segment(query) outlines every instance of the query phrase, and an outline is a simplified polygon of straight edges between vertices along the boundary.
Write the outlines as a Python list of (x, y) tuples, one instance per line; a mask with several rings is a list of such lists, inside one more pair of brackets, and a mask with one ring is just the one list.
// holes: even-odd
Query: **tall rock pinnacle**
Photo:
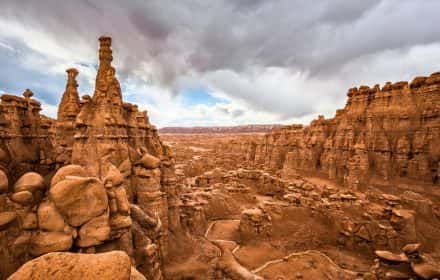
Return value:
[(111, 64), (113, 59), (111, 45), (111, 38), (103, 36), (99, 38), (100, 45), (99, 54), (99, 66), (96, 80), (95, 91), (93, 97), (93, 102), (97, 107), (96, 115), (94, 119), (94, 123), (97, 124), (104, 122), (106, 124), (120, 124), (123, 122), (121, 113), (122, 111), (122, 97), (120, 85), (115, 75), (116, 73), (115, 69)]
[(62, 97), (58, 112), (58, 120), (62, 121), (75, 120), (76, 115), (80, 112), (80, 104), (79, 95), (77, 90), (78, 86), (76, 79), (78, 72), (76, 68), (71, 68), (66, 70), (68, 77), (65, 91)]

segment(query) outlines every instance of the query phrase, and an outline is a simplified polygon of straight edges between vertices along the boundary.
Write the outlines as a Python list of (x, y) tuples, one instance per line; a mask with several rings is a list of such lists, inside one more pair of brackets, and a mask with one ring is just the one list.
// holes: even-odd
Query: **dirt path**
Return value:
[(270, 265), (288, 261), (291, 257), (297, 256), (301, 256), (306, 255), (312, 253), (321, 255), (324, 258), (332, 265), (339, 268), (346, 273), (354, 276), (358, 274), (358, 273), (353, 271), (344, 269), (339, 267), (331, 258), (324, 253), (319, 251), (313, 250), (309, 250), (301, 252), (296, 252), (289, 254), (282, 258), (269, 261), (257, 268), (251, 271), (254, 273), (257, 273), (261, 271)]
[[(223, 255), (227, 249), (228, 258), (234, 258), (238, 260), (236, 253), (241, 247), (237, 244), (238, 238), (237, 232), (239, 226), (240, 220), (224, 219), (226, 220), (217, 220), (210, 223), (204, 235), (205, 238), (217, 246), (221, 244)], [(261, 273), (266, 269), (270, 270), (273, 265), (283, 265), (283, 263), (287, 264), (291, 258), (306, 258), (313, 255), (326, 262), (330, 265), (335, 268), (350, 279), (358, 274), (358, 272), (353, 271), (342, 268), (333, 261), (329, 256), (322, 252), (314, 250), (307, 250), (307, 251), (291, 253), (281, 258), (270, 260), (249, 272), (255, 275)]]

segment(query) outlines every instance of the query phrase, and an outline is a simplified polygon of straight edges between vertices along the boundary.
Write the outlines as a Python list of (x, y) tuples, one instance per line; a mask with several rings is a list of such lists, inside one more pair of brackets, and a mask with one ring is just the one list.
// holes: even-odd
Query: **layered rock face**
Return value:
[(50, 169), (53, 163), (52, 154), (52, 142), (47, 140), (52, 138), (52, 128), (53, 120), (40, 115), (41, 105), (37, 100), (33, 99), (33, 93), (28, 89), (23, 93), (23, 97), (7, 94), (1, 95), (0, 110), (0, 165), (3, 170), (8, 172), (9, 180), (15, 180), (27, 170), (32, 169), (44, 172)]
[(428, 77), (417, 77), (410, 83), (406, 82), (388, 83), (381, 89), (378, 85), (372, 88), (365, 86), (349, 90), (347, 103), (344, 109), (338, 110), (334, 118), (326, 119), (321, 116), (306, 127), (299, 125), (293, 125), (274, 130), (265, 137), (264, 142), (254, 148), (248, 157), (252, 159), (255, 166), (264, 167), (272, 170), (287, 169), (307, 171), (318, 171), (333, 179), (339, 179), (354, 188), (371, 180), (391, 181), (395, 179), (404, 179), (434, 183), (438, 183), (440, 149), (440, 120), (439, 116), (440, 88), (440, 73), (435, 73)]
[[(118, 250), (124, 251), (133, 265), (149, 279), (162, 279), (162, 266), (168, 254), (168, 234), (180, 230), (179, 194), (177, 190), (173, 159), (168, 148), (160, 141), (155, 128), (150, 123), (146, 112), (140, 112), (136, 105), (123, 102), (120, 86), (112, 66), (111, 37), (100, 37), (99, 66), (96, 81), (96, 87), (93, 97), (84, 95), (80, 101), (76, 78), (78, 71), (72, 68), (67, 70), (67, 85), (59, 106), (58, 120), (51, 120), (39, 114), (40, 104), (32, 98), (32, 93), (28, 90), (21, 97), (6, 95), (1, 96), (0, 149), (0, 255), (1, 261), (0, 280), (9, 275), (25, 262), (35, 257), (52, 252), (67, 251), (79, 253), (97, 253)], [(125, 266), (126, 274), (130, 275), (130, 266)]]

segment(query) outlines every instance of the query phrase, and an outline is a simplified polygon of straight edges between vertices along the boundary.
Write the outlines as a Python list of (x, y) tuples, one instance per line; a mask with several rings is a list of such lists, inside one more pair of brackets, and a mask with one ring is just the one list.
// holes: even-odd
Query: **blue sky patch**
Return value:
[(229, 103), (227, 100), (222, 98), (216, 97), (210, 94), (209, 90), (206, 89), (202, 87), (198, 87), (196, 88), (192, 88), (183, 90), (179, 92), (178, 97), (177, 97), (181, 104), (188, 106), (201, 105), (199, 104), (208, 105), (214, 105), (217, 103)]

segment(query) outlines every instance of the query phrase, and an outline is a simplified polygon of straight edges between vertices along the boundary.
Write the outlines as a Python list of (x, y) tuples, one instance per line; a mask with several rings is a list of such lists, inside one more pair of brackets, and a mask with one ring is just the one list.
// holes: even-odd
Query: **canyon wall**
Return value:
[[(241, 143), (239, 149), (247, 152), (248, 165), (273, 170), (315, 171), (334, 179), (342, 180), (348, 185), (354, 188), (371, 180), (390, 181), (394, 179), (424, 181), (428, 183), (438, 183), (440, 148), (440, 73), (435, 73), (428, 77), (417, 77), (410, 83), (406, 82), (388, 83), (381, 88), (377, 85), (372, 88), (365, 86), (350, 89), (347, 95), (348, 99), (345, 107), (337, 111), (334, 118), (326, 119), (321, 115), (308, 126), (292, 125), (275, 129), (266, 135), (263, 141), (257, 142)], [(232, 148), (237, 149), (236, 143)]]
[(32, 98), (33, 94), (28, 88), (23, 94), (23, 97), (7, 94), (3, 94), (0, 98), (0, 167), (4, 170), (9, 170), (11, 180), (17, 179), (20, 174), (27, 170), (32, 169), (44, 172), (50, 169), (53, 163), (52, 159), (52, 143), (50, 140), (53, 134), (52, 130), (53, 120), (44, 116), (40, 115), (41, 107), (40, 103), (36, 100)]

